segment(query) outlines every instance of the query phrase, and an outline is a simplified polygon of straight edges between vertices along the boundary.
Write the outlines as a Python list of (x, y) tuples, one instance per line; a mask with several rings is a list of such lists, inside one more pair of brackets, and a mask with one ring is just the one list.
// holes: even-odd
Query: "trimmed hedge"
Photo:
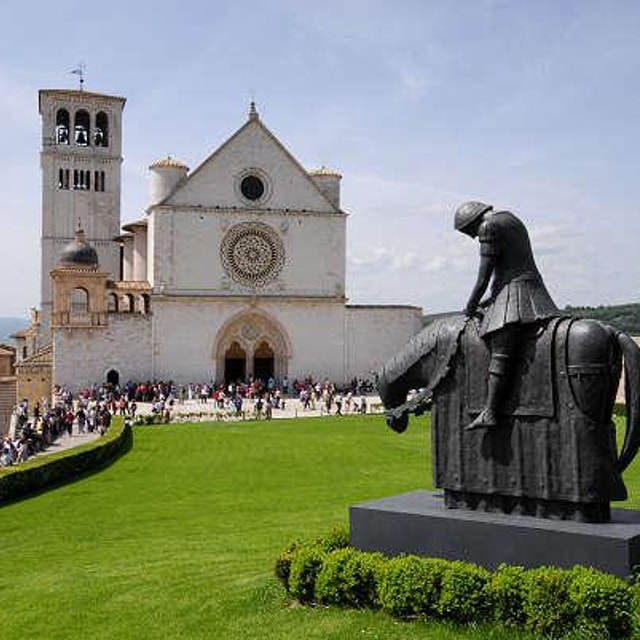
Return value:
[(629, 638), (636, 628), (639, 587), (613, 575), (590, 568), (577, 566), (569, 570), (550, 567), (527, 569), (517, 566), (501, 565), (494, 573), (472, 563), (406, 555), (388, 558), (378, 553), (362, 552), (348, 546), (346, 530), (335, 530), (330, 535), (310, 543), (296, 542), (283, 551), (276, 561), (275, 572), (289, 594), (305, 605), (320, 604), (356, 608), (380, 608), (392, 616), (403, 619), (443, 620), (459, 624), (470, 624), (492, 620), (506, 627), (523, 629), (551, 637), (577, 633), (590, 637)]
[(435, 617), (439, 615), (438, 607), (443, 573), (448, 566), (445, 561), (432, 558), (425, 558), (414, 556), (400, 556), (386, 560), (385, 565), (381, 572), (378, 586), (379, 592), (379, 599), (383, 610), (393, 616), (405, 618), (422, 617)]
[(0, 506), (19, 499), (62, 485), (107, 466), (131, 448), (133, 441), (131, 425), (115, 419), (106, 434), (95, 441), (58, 453), (34, 458), (23, 463), (0, 469)]
[(317, 601), (322, 604), (343, 606), (354, 608), (379, 608), (377, 584), (384, 557), (380, 554), (366, 554), (358, 553), (354, 548), (341, 548), (327, 554), (317, 577), (315, 588), (315, 593)]

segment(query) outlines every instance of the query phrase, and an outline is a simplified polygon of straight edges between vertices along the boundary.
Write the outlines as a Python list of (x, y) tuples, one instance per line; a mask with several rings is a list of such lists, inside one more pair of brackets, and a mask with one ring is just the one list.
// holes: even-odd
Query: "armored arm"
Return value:
[(477, 279), (469, 298), (465, 308), (465, 313), (469, 316), (474, 314), (489, 284), (495, 265), (495, 257), (492, 255), (481, 255)]

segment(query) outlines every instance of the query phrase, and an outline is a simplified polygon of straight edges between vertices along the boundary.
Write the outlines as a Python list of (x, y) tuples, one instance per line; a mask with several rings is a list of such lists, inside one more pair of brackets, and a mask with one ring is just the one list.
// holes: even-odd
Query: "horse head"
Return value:
[[(386, 411), (387, 425), (400, 433), (408, 427), (408, 417), (411, 412), (419, 416), (429, 404), (433, 392), (449, 370), (450, 363), (458, 348), (459, 337), (468, 319), (461, 315), (456, 315), (434, 321), (408, 341), (404, 347), (382, 367), (378, 375), (378, 392)], [(410, 390), (419, 390), (417, 394), (407, 401), (407, 396)]]

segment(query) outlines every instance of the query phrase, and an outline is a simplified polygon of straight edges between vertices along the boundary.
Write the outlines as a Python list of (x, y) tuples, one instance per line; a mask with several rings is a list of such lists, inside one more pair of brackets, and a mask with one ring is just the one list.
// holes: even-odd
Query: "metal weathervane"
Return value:
[(79, 88), (81, 92), (84, 88), (84, 73), (86, 69), (86, 65), (83, 63), (79, 63), (76, 67), (71, 70), (70, 73), (79, 76)]

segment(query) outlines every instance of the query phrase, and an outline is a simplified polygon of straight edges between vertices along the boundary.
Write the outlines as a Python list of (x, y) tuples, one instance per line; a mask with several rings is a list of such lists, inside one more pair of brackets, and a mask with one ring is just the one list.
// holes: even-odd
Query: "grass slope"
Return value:
[(65, 487), (0, 509), (0, 601), (5, 612), (0, 623), (2, 640), (45, 639), (230, 639), (465, 638), (523, 638), (531, 636), (484, 627), (465, 629), (419, 623), (402, 624), (381, 613), (291, 607), (272, 573), (276, 555), (296, 537), (312, 538), (348, 521), (348, 504), (429, 486), (428, 418), (417, 419), (402, 437), (385, 428), (381, 417), (349, 417), (251, 423), (183, 425), (137, 428), (133, 450), (105, 471)]

